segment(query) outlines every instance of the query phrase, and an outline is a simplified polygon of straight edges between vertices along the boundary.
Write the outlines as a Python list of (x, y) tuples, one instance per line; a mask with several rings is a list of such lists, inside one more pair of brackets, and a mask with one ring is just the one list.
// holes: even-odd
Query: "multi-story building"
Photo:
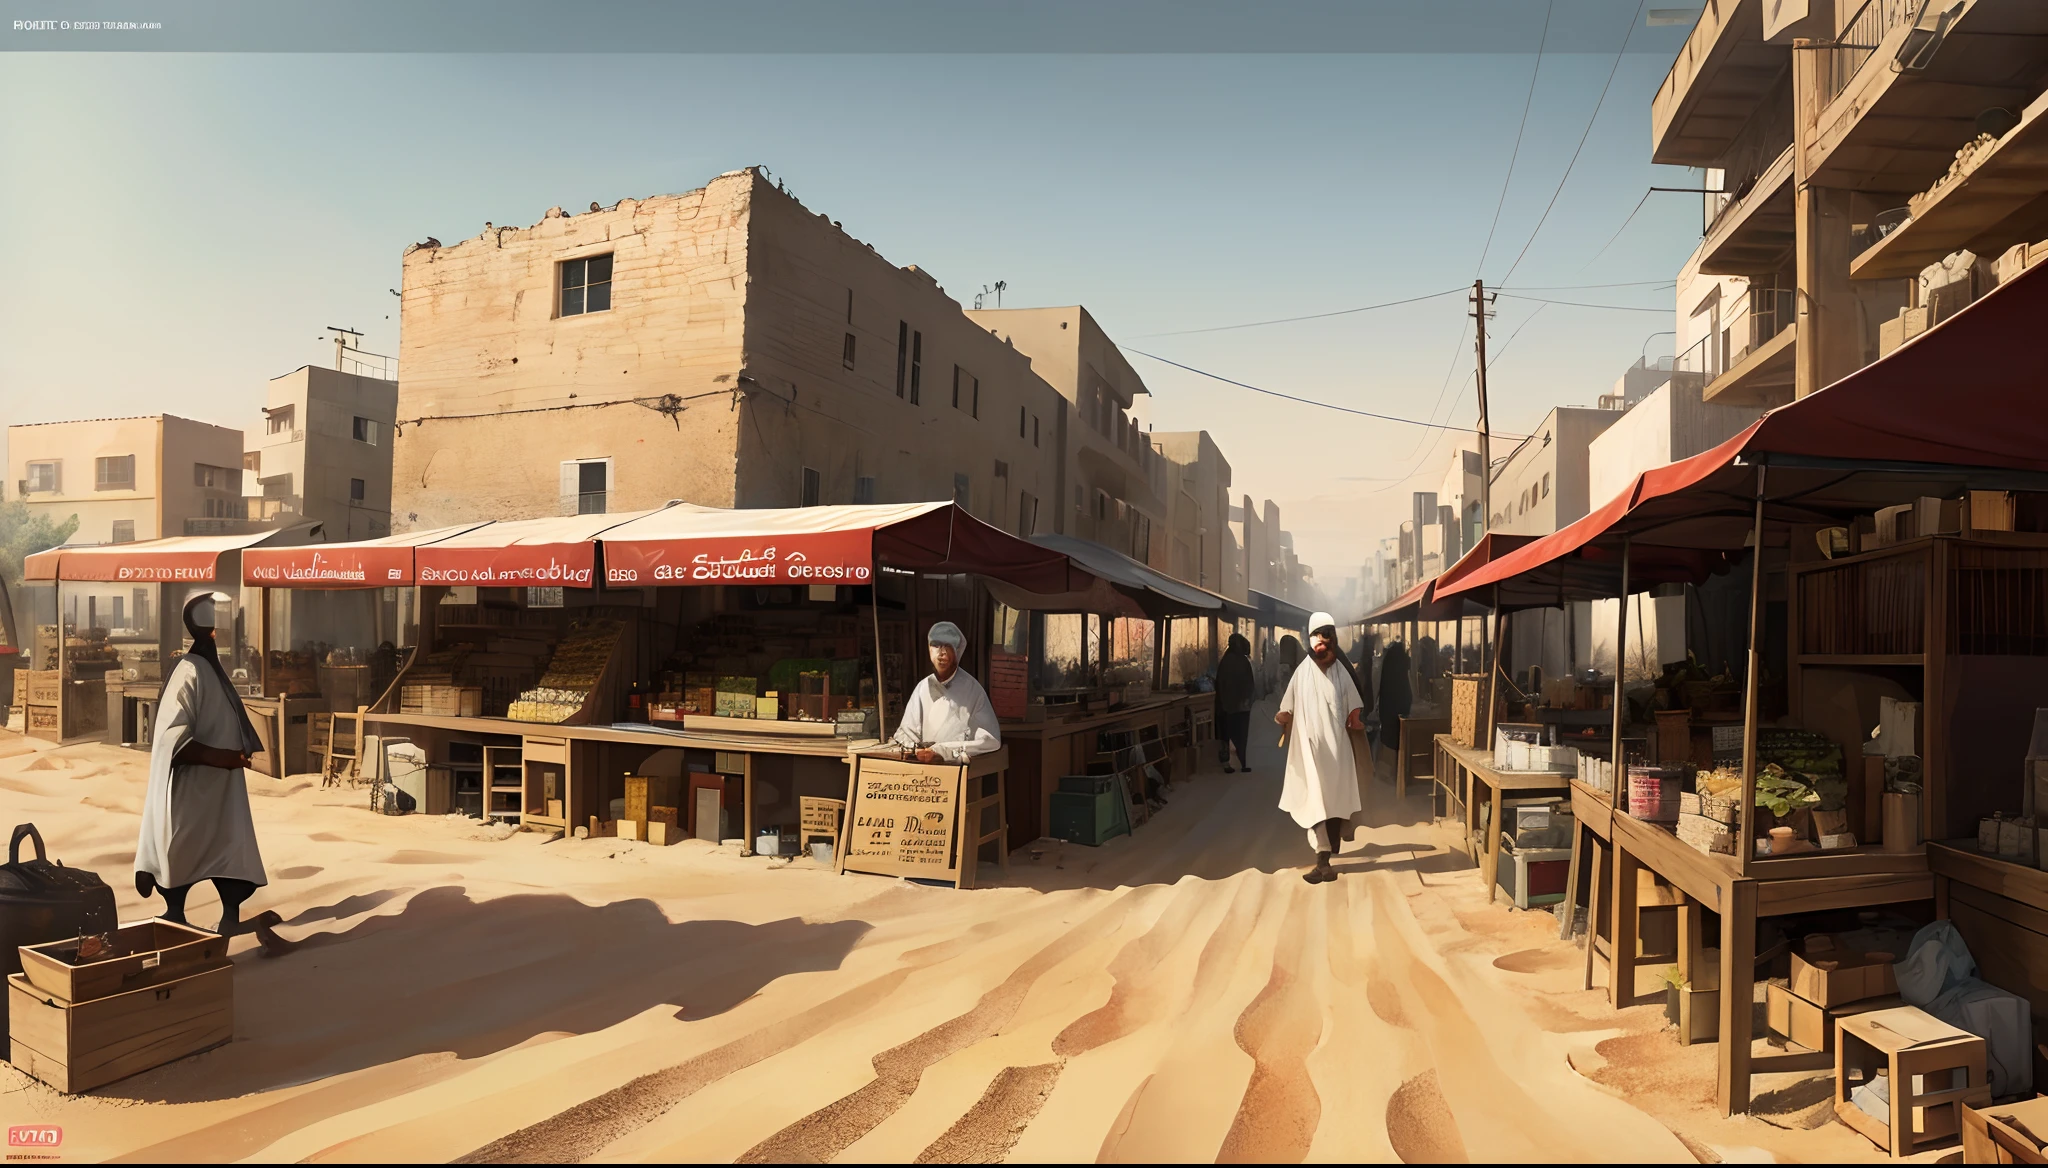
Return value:
[(2033, 245), (2048, 228), (2038, 175), (2028, 168), (2048, 69), (2048, 7), (2031, 0), (1719, 0), (1706, 6), (1652, 103), (1653, 161), (1700, 168), (1705, 195), (1702, 240), (1678, 277), (1679, 369), (1702, 375), (1708, 403), (1775, 405), (1827, 386), (1951, 313), (2048, 250)]
[(1171, 524), (1164, 571), (1172, 576), (1220, 594), (1244, 600), (1238, 550), (1229, 525), (1231, 466), (1207, 431), (1151, 433), (1148, 437), (1165, 461)]
[(1142, 420), (1150, 391), (1108, 335), (1081, 306), (1045, 308), (969, 310), (966, 317), (1029, 358), (1031, 369), (1061, 394), (1073, 419), (1064, 432), (1064, 459), (1056, 478), (1065, 485), (1052, 528), (1110, 546), (1163, 571), (1173, 572), (1164, 532), (1170, 521), (1171, 497), (1179, 489), (1168, 482), (1168, 468), (1149, 439)]
[(1489, 530), (1516, 534), (1545, 535), (1584, 516), (1592, 507), (1588, 468), (1590, 444), (1620, 416), (1616, 411), (1573, 406), (1555, 407), (1494, 471), (1490, 499), (1494, 512)]
[(79, 525), (68, 541), (73, 544), (99, 544), (238, 530), (242, 520), (242, 432), (169, 414), (15, 425), (8, 427), (8, 480), (15, 498), (60, 524), (75, 514)]
[[(808, 211), (756, 168), (720, 175), (703, 189), (569, 214), (556, 207), (530, 228), (494, 227), (454, 245), (431, 240), (408, 249), (403, 260), (401, 365), (394, 450), (393, 527), (402, 530), (459, 520), (642, 509), (676, 499), (712, 506), (751, 507), (954, 499), (1006, 531), (1059, 531), (1065, 527), (1069, 431), (1101, 426), (1102, 420), (1071, 422), (1069, 405), (1018, 349), (969, 319), (927, 272), (894, 265), (825, 217)], [(1128, 413), (1130, 385), (1112, 403)]]
[(392, 439), (399, 392), (396, 381), (308, 365), (269, 382), (261, 425), (247, 433), (243, 462), (248, 519), (269, 524), (319, 520), (329, 541), (374, 538), (391, 534)]

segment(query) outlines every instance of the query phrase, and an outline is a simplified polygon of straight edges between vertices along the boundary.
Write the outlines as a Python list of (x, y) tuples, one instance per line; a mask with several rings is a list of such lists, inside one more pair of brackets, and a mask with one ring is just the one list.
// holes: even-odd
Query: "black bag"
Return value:
[[(94, 873), (49, 862), (41, 835), (31, 823), (16, 826), (10, 842), (8, 862), (0, 867), (0, 968), (10, 975), (22, 971), (19, 947), (115, 931), (118, 923), (112, 889)], [(8, 1052), (6, 999), (0, 996), (0, 1053)], [(19, 857), (23, 839), (32, 839), (36, 858), (25, 862)]]

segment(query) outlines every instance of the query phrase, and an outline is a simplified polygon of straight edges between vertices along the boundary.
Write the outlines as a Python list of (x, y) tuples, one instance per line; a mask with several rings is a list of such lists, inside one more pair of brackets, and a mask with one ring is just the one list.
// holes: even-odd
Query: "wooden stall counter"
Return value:
[(1044, 721), (1006, 720), (1000, 725), (1002, 740), (1015, 757), (1006, 794), (1011, 848), (1022, 847), (1047, 834), (1051, 827), (1051, 802), (1062, 777), (1087, 773), (1089, 764), (1098, 760), (1098, 735), (1106, 731), (1153, 731), (1161, 741), (1180, 745), (1184, 774), (1195, 769), (1196, 722), (1205, 709), (1213, 714), (1213, 694), (1162, 693), (1120, 708), (1064, 717), (1050, 714)]
[[(1504, 797), (1520, 794), (1567, 793), (1572, 777), (1562, 772), (1509, 771), (1494, 767), (1492, 751), (1460, 746), (1447, 733), (1435, 736), (1437, 764), (1434, 782), (1445, 791), (1447, 803), (1454, 800), (1462, 812), (1462, 841), (1467, 854), (1480, 864), (1491, 902), (1496, 894), (1501, 848)], [(1473, 791), (1474, 784), (1485, 786), (1488, 815), (1482, 839), (1478, 837), (1477, 794)]]

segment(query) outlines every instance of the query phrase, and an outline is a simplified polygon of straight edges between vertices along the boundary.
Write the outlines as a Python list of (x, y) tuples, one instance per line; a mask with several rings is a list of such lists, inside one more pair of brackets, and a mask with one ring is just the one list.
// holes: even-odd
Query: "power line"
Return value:
[(1457, 427), (1351, 408), (1259, 387), (1136, 349), (1126, 351), (1208, 378), (1265, 395), (1348, 414), (1421, 427), (1477, 432), (1465, 427)]
[(1499, 283), (1506, 284), (1525, 256), (1544, 225), (1575, 165), (1595, 123), (1636, 26), (1642, 20), (1642, 9), (1648, 0), (1640, 0), (1621, 46), (1617, 51), (1608, 76), (1581, 138), (1543, 213), (1521, 251)]
[[(1489, 369), (1503, 357), (1521, 333), (1534, 319), (1542, 311), (1544, 306), (1540, 306), (1521, 321), (1514, 331), (1488, 361)], [(1420, 473), (1423, 465), (1441, 442), (1443, 433), (1439, 432), (1436, 438), (1432, 439), (1429, 446), (1411, 467), (1407, 474), (1398, 479), (1390, 480), (1390, 484), (1397, 484), (1410, 481)], [(1369, 493), (1380, 493), (1393, 488), (1391, 486), (1378, 488)], [(1476, 375), (1476, 369), (1473, 375), (1469, 375), (1464, 384), (1469, 384)], [(1509, 435), (1499, 435), (1505, 439), (1513, 437)], [(1520, 440), (1527, 440), (1524, 435)], [(1434, 417), (1434, 410), (1430, 416)]]
[(1584, 272), (1605, 253), (1626, 229), (1647, 202), (1648, 195), (1655, 190), (1646, 190), (1639, 202), (1599, 250), (1581, 267), (1580, 272)]
[(1675, 287), (1676, 280), (1666, 279), (1597, 284), (1560, 285), (1548, 286), (1517, 286), (1513, 288), (1496, 288), (1496, 290), (1507, 294), (1530, 291), (1552, 291), (1585, 290), (1631, 287), (1651, 287), (1670, 288)]
[(1501, 191), (1477, 269), (1483, 271), (1511, 183), (1533, 98), (1547, 42), (1547, 32), (1554, 8), (1554, 0), (1546, 0), (1546, 15), (1528, 91)]
[(1511, 299), (1530, 301), (1543, 304), (1622, 311), (1646, 312), (1667, 314), (1673, 311), (1670, 307), (1649, 307), (1602, 304), (1556, 300), (1539, 297), (1517, 295), (1506, 293), (1500, 294)]
[(1426, 301), (1462, 291), (1462, 287), (1405, 299), (1328, 312), (1244, 323), (1159, 333), (1134, 335), (1128, 339), (1150, 339), (1226, 331), (1329, 318), (1360, 313)]

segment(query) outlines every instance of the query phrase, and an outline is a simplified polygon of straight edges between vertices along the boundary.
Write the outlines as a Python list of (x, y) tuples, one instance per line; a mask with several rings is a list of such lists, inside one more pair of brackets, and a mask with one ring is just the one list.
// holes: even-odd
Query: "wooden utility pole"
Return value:
[(1471, 298), (1476, 340), (1476, 377), (1478, 400), (1478, 441), (1481, 464), (1480, 500), (1482, 508), (1481, 536), (1490, 531), (1492, 513), (1490, 503), (1490, 439), (1487, 382), (1486, 327), (1489, 299), (1484, 288), (1483, 279), (1475, 279)]

